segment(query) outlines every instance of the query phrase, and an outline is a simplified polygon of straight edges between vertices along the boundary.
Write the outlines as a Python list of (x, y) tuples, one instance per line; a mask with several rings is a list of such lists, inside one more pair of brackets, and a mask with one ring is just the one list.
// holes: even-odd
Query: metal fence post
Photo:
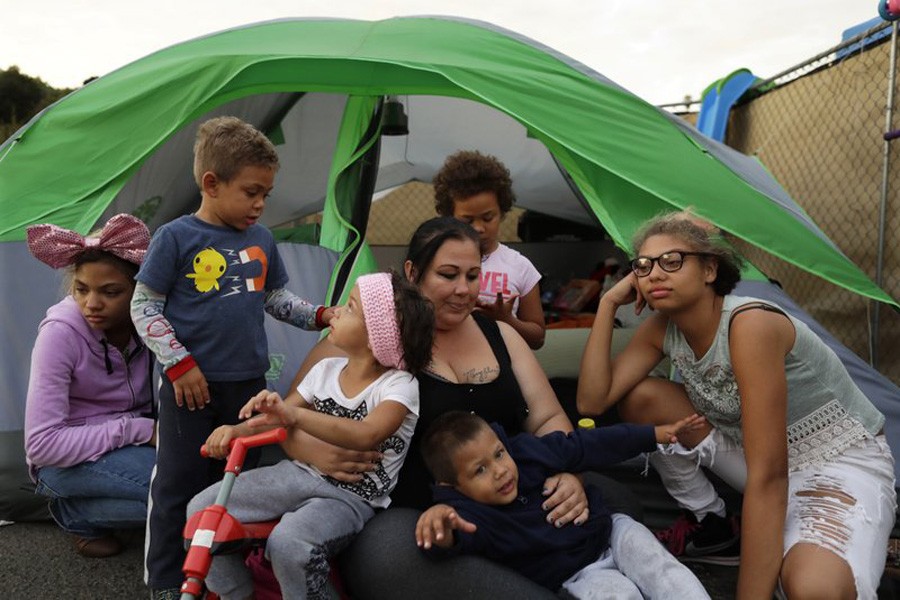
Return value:
[[(892, 25), (887, 100), (885, 119), (885, 138), (883, 146), (883, 167), (878, 227), (878, 236), (875, 281), (878, 285), (883, 287), (883, 272), (885, 237), (887, 201), (888, 201), (891, 145), (893, 130), (893, 116), (895, 88), (898, 28), (898, 22), (893, 20)], [(878, 369), (878, 350), (880, 319), (880, 303), (874, 300), (870, 328), (870, 363), (874, 368)]]

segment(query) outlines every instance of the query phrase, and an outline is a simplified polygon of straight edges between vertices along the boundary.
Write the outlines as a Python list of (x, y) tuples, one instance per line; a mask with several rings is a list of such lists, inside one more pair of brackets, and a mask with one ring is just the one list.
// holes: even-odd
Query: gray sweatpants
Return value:
[[(237, 478), (227, 505), (228, 512), (240, 521), (248, 523), (281, 519), (267, 541), (266, 556), (271, 562), (285, 599), (327, 598), (328, 559), (348, 544), (374, 514), (373, 509), (357, 495), (337, 487), (288, 460), (284, 460), (275, 465), (247, 471)], [(206, 582), (207, 587), (225, 600), (250, 598), (253, 594), (253, 582), (240, 554), (227, 554), (214, 557)], [(187, 511), (188, 516), (212, 504), (221, 484), (214, 484), (190, 500)]]
[(562, 584), (563, 588), (576, 598), (584, 600), (598, 600), (602, 599), (631, 600), (674, 598), (681, 600), (709, 600), (709, 595), (695, 575), (662, 546), (650, 530), (627, 515), (618, 513), (612, 515), (612, 528), (609, 549), (595, 562), (583, 568)]

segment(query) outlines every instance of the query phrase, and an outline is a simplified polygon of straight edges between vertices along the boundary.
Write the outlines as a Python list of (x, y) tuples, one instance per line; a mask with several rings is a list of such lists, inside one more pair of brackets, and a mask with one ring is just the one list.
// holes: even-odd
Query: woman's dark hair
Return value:
[(684, 249), (709, 255), (701, 258), (706, 261), (713, 260), (717, 265), (717, 276), (712, 285), (716, 294), (722, 296), (731, 292), (740, 280), (743, 260), (731, 246), (725, 242), (716, 227), (687, 212), (680, 212), (660, 215), (646, 222), (634, 235), (632, 245), (635, 256), (648, 238), (657, 235), (669, 235), (681, 239), (689, 247)]
[(135, 278), (139, 270), (139, 265), (125, 260), (103, 250), (89, 248), (79, 254), (71, 265), (67, 267), (64, 279), (64, 284), (65, 290), (71, 290), (77, 270), (83, 265), (98, 262), (103, 262), (112, 266), (126, 276), (133, 285), (135, 282)]
[(432, 350), (434, 342), (434, 315), (432, 303), (421, 295), (417, 287), (395, 271), (391, 271), (391, 280), (394, 293), (394, 303), (399, 326), (403, 361), (405, 365), (405, 369), (414, 375), (426, 368), (431, 361)]
[(457, 475), (453, 463), (453, 459), (460, 447), (476, 438), (478, 434), (490, 426), (485, 420), (476, 414), (458, 410), (446, 412), (433, 421), (424, 434), (421, 443), (421, 453), (424, 461), (435, 482), (440, 483), (457, 484)]
[(515, 200), (510, 172), (500, 160), (491, 155), (484, 155), (476, 151), (459, 151), (446, 159), (440, 170), (433, 179), (436, 212), (443, 216), (452, 216), (454, 212), (454, 201), (463, 200), (484, 192), (492, 192), (496, 194), (501, 216), (509, 212)]
[(433, 260), (435, 255), (447, 240), (471, 241), (481, 250), (479, 235), (472, 226), (453, 217), (442, 216), (430, 219), (420, 224), (414, 233), (409, 243), (406, 260), (410, 262), (412, 267), (411, 271), (412, 281), (416, 284), (420, 283), (421, 279)]

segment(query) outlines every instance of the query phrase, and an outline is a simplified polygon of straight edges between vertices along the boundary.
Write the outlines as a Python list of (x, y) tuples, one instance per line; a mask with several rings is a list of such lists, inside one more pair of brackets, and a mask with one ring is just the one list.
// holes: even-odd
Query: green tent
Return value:
[[(255, 124), (277, 142), (283, 163), (264, 219), (275, 226), (324, 209), (323, 223), (277, 232), (293, 248), (292, 287), (315, 300), (336, 302), (357, 273), (373, 269), (373, 259), (362, 241), (374, 190), (416, 179), (426, 181), (445, 155), (461, 147), (495, 152), (511, 167), (521, 206), (600, 224), (623, 249), (637, 224), (660, 211), (689, 207), (733, 235), (840, 286), (881, 302), (897, 304), (841, 253), (757, 162), (703, 136), (689, 125), (651, 105), (592, 70), (519, 35), (486, 24), (449, 18), (423, 17), (376, 21), (290, 19), (255, 24), (202, 37), (161, 50), (89, 83), (38, 115), (0, 147), (0, 264), (4, 270), (2, 323), (11, 352), (4, 352), (0, 431), (21, 430), (30, 348), (44, 309), (58, 298), (55, 275), (29, 257), (23, 243), (26, 226), (47, 221), (85, 233), (114, 212), (134, 212), (154, 227), (195, 208), (199, 197), (190, 175), (190, 144), (198, 123), (217, 114), (234, 114)], [(409, 118), (410, 135), (399, 138), (382, 137), (381, 126), (386, 98), (403, 103)], [(273, 347), (282, 343), (270, 333)]]
[[(242, 27), (179, 44), (132, 63), (82, 88), (44, 112), (0, 149), (0, 207), (4, 215), (0, 241), (22, 240), (26, 225), (47, 221), (87, 232), (147, 158), (188, 123), (231, 100), (271, 92), (324, 92), (350, 95), (340, 146), (332, 162), (335, 177), (364, 151), (366, 128), (383, 95), (434, 95), (467, 98), (493, 107), (523, 124), (533, 136), (545, 144), (614, 240), (624, 244), (637, 222), (664, 209), (692, 207), (727, 231), (829, 281), (874, 299), (894, 302), (806, 221), (789, 214), (757, 184), (716, 156), (659, 110), (598, 75), (520, 37), (482, 24), (439, 18), (399, 18), (376, 22), (315, 20), (285, 20)], [(325, 245), (342, 245), (342, 234), (323, 231)]]

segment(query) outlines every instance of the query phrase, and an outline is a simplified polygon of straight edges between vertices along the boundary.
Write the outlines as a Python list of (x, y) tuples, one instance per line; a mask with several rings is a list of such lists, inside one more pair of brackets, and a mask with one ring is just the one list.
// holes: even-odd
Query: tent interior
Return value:
[[(193, 136), (198, 123), (217, 115), (234, 115), (255, 124), (276, 140), (281, 164), (262, 222), (271, 228), (284, 228), (323, 209), (327, 190), (328, 174), (347, 97), (326, 93), (264, 94), (232, 101), (204, 115), (174, 135), (147, 160), (107, 208), (101, 220), (120, 212), (136, 213), (152, 228), (195, 209), (200, 199), (191, 169)], [(499, 157), (511, 170), (514, 191), (520, 208), (577, 225), (576, 230), (594, 230), (593, 237), (604, 237), (598, 220), (546, 147), (530, 136), (522, 124), (494, 108), (466, 99), (435, 96), (403, 96), (400, 101), (408, 118), (408, 134), (380, 137), (379, 159), (374, 191), (375, 202), (388, 191), (410, 182), (430, 182), (446, 157), (458, 150), (472, 149)], [(566, 231), (556, 231), (545, 236), (566, 237)], [(578, 237), (569, 232), (569, 242)]]

